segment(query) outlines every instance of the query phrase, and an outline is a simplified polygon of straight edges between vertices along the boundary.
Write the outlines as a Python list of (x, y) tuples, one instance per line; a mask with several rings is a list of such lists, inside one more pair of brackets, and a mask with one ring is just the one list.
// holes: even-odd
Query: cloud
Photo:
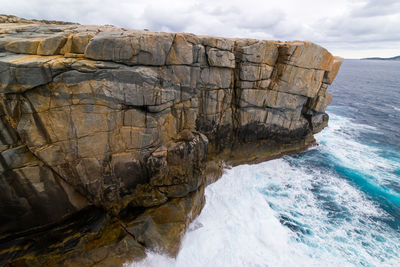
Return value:
[(381, 1), (372, 0), (368, 1), (359, 1), (356, 6), (347, 13), (336, 17), (330, 20), (325, 20), (321, 19), (317, 23), (324, 33), (317, 41), (332, 47), (343, 49), (346, 45), (349, 51), (356, 50), (364, 50), (369, 51), (373, 50), (379, 53), (379, 49), (381, 49), (381, 56), (391, 56), (400, 54), (400, 23), (400, 7), (398, 1), (385, 0)]
[[(231, 37), (242, 37), (263, 39), (298, 40), (309, 40), (320, 44), (326, 47), (334, 53), (347, 56), (356, 51), (359, 56), (365, 49), (365, 56), (388, 56), (400, 54), (400, 0), (304, 0), (300, 2), (296, 0), (265, 1), (249, 0), (177, 0), (173, 1), (161, 0), (146, 1), (114, 0), (94, 0), (90, 1), (70, 0), (13, 0), (0, 0), (1, 12), (28, 18), (74, 21), (83, 24), (109, 24), (129, 28), (173, 32), (191, 32), (197, 34), (217, 35)], [(371, 50), (378, 54), (371, 55)]]
[(363, 2), (362, 6), (354, 10), (353, 9), (352, 15), (358, 17), (363, 17), (372, 18), (382, 16), (386, 16), (395, 14), (399, 14), (400, 6), (400, 2), (397, 0), (371, 0)]

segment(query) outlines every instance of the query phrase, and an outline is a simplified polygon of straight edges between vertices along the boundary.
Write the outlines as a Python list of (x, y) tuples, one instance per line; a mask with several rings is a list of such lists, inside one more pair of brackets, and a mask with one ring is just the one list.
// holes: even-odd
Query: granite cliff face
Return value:
[[(199, 213), (204, 202), (203, 191), (208, 176), (219, 176), (222, 160), (233, 163), (255, 161), (306, 148), (313, 143), (312, 135), (327, 125), (328, 117), (324, 112), (332, 97), (326, 90), (338, 72), (342, 59), (331, 55), (326, 49), (309, 42), (287, 42), (221, 38), (183, 33), (165, 33), (130, 30), (109, 26), (83, 26), (69, 23), (26, 20), (9, 16), (0, 16), (0, 236), (0, 263), (22, 261), (28, 264), (85, 263), (110, 264), (109, 258), (117, 264), (127, 259), (144, 257), (144, 248), (157, 248), (172, 255), (176, 254), (187, 224)], [(53, 250), (37, 249), (38, 244), (23, 237), (35, 235), (33, 228), (54, 233), (55, 226), (59, 230)], [(91, 222), (90, 227), (77, 223), (77, 216)]]

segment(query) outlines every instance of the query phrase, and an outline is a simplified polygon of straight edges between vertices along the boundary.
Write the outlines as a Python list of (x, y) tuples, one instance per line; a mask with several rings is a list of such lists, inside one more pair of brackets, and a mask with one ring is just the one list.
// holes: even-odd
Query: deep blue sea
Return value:
[(333, 95), (333, 100), (327, 111), (330, 116), (329, 126), (316, 136), (319, 145), (301, 153), (254, 165), (243, 165), (226, 170), (221, 179), (206, 188), (206, 204), (201, 214), (190, 226), (183, 240), (181, 251), (175, 260), (152, 252), (143, 262), (131, 264), (145, 266), (357, 266), (400, 266), (400, 62), (345, 60), (335, 81), (328, 89)]

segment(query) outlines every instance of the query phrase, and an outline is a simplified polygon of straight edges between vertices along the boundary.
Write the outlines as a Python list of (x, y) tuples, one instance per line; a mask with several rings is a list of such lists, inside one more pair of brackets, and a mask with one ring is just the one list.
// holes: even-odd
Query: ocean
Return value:
[(199, 217), (192, 222), (183, 240), (181, 249), (176, 260), (150, 251), (145, 261), (129, 264), (133, 266), (312, 266), (400, 266), (400, 62), (380, 61), (345, 60), (335, 81), (328, 89), (333, 95), (333, 100), (327, 111), (330, 117), (329, 126), (315, 136), (319, 145), (301, 153), (253, 165), (243, 165), (227, 169), (220, 179), (206, 188), (206, 204)]

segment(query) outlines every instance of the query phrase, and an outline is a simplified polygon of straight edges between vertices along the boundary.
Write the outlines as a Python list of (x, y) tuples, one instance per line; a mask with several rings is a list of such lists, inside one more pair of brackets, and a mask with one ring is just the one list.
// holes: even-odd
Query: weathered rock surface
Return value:
[[(267, 157), (306, 148), (313, 142), (312, 135), (327, 125), (328, 117), (324, 112), (332, 97), (326, 90), (338, 72), (342, 59), (331, 55), (326, 49), (309, 42), (286, 42), (223, 38), (180, 33), (165, 33), (130, 30), (109, 26), (83, 26), (74, 24), (26, 20), (2, 15), (0, 22), (0, 239), (5, 245), (15, 233), (58, 223), (84, 209), (101, 208), (109, 216), (123, 220), (118, 224), (119, 234), (107, 239), (107, 230), (98, 232), (97, 245), (86, 245), (93, 241), (80, 237), (77, 247), (86, 247), (85, 261), (74, 257), (75, 264), (111, 264), (109, 251), (124, 259), (144, 254), (143, 248), (157, 248), (172, 255), (177, 253), (181, 236), (190, 220), (199, 213), (204, 202), (201, 190), (205, 177), (207, 157), (235, 161), (242, 153), (248, 161), (255, 160), (256, 149)], [(42, 260), (36, 262), (22, 252), (14, 253), (0, 250), (0, 264), (19, 260), (39, 265), (47, 262), (34, 250), (25, 252)], [(52, 264), (69, 262), (54, 255)], [(133, 219), (121, 219), (129, 213), (138, 214)]]

